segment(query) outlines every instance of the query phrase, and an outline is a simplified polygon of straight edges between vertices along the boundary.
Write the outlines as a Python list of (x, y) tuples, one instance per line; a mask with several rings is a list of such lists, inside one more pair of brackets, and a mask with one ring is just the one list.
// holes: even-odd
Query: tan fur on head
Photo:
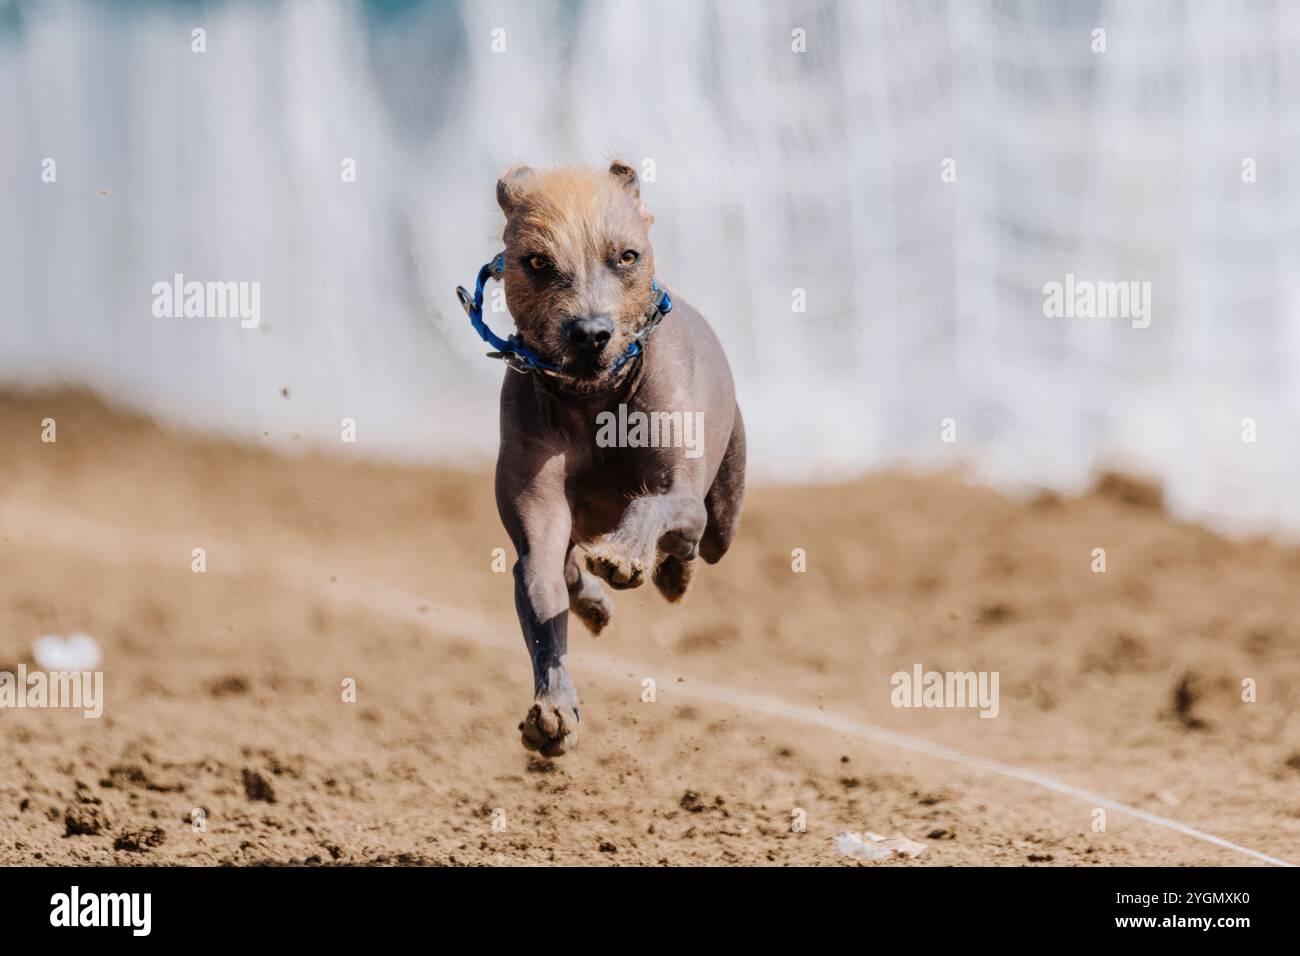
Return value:
[[(526, 166), (511, 167), (497, 183), (497, 200), (507, 220), (503, 236), (506, 247), (504, 280), (508, 306), (525, 343), (548, 361), (565, 368), (571, 360), (563, 328), (569, 320), (602, 315), (613, 321), (614, 331), (602, 357), (602, 367), (586, 374), (592, 387), (598, 387), (611, 364), (622, 354), (646, 319), (653, 305), (654, 254), (648, 233), (653, 218), (642, 203), (635, 169), (616, 161), (606, 171), (574, 166), (538, 171)], [(624, 261), (631, 252), (636, 261)]]

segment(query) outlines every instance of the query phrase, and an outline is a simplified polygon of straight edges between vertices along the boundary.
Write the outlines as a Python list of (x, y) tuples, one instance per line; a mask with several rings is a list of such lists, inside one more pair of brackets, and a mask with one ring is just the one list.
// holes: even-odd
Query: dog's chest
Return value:
[(598, 455), (575, 455), (569, 459), (571, 467), (567, 482), (567, 495), (571, 509), (573, 536), (577, 541), (587, 541), (612, 531), (617, 527), (629, 502), (635, 497), (664, 490), (660, 467), (654, 456), (639, 453), (630, 449), (602, 449)]

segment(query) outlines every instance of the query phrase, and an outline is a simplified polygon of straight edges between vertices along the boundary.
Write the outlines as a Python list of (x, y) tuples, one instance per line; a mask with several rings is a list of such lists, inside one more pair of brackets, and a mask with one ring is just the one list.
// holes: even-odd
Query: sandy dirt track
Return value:
[[(510, 574), (493, 571), (493, 548), (509, 548), (492, 504), (490, 473), (392, 467), (318, 456), (282, 457), (260, 449), (167, 432), (76, 393), (0, 397), (0, 671), (28, 663), (36, 636), (87, 631), (103, 645), (106, 703), (102, 720), (51, 710), (0, 710), (0, 864), (843, 864), (831, 841), (842, 829), (904, 835), (927, 845), (919, 860), (879, 865), (1252, 864), (1242, 855), (1112, 813), (1099, 833), (1087, 803), (941, 760), (682, 695), (692, 681), (710, 681), (861, 720), (1040, 772), (1296, 863), (1300, 855), (1300, 551), (1260, 540), (1232, 541), (1168, 517), (1141, 487), (1116, 479), (1077, 501), (1048, 495), (1020, 503), (946, 476), (881, 475), (841, 487), (752, 488), (739, 541), (721, 565), (701, 570), (683, 606), (669, 607), (649, 588), (615, 595), (615, 622), (598, 640), (574, 623), (570, 648), (585, 714), (578, 750), (551, 762), (523, 751), (515, 728), (530, 703), (531, 676), (512, 608)], [(1001, 714), (892, 708), (889, 675), (918, 663), (935, 670), (997, 670), (1001, 676)], [(644, 662), (622, 676), (584, 671), (584, 654)], [(1107, 574), (1089, 571), (1094, 547), (1107, 549)], [(41, 443), (41, 419), (56, 418), (58, 442)], [(806, 549), (808, 572), (791, 573), (791, 549)], [(191, 572), (194, 547), (207, 549), (207, 574)], [(1241, 702), (1241, 679), (1257, 681), (1258, 702)], [(657, 679), (657, 701), (641, 701), (643, 678)], [(357, 703), (341, 700), (344, 678), (357, 681)], [(191, 828), (194, 807), (207, 812), (206, 833)], [(806, 812), (807, 832), (791, 832), (794, 809)], [(379, 611), (356, 597), (386, 594)], [(489, 643), (464, 639), (481, 626)]]

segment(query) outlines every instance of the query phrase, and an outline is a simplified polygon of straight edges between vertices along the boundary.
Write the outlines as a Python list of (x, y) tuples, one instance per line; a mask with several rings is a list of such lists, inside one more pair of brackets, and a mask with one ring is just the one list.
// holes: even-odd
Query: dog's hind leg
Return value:
[(745, 481), (746, 447), (745, 434), (740, 410), (737, 406), (735, 419), (728, 445), (718, 472), (705, 498), (705, 504), (708, 520), (699, 548), (700, 556), (710, 564), (717, 563), (727, 551), (738, 529)]
[(578, 550), (571, 542), (566, 558), (564, 577), (569, 596), (570, 610), (583, 621), (593, 635), (598, 635), (612, 618), (613, 606), (599, 579), (582, 567), (578, 559)]
[(655, 586), (669, 602), (679, 602), (688, 589), (693, 572), (695, 560), (684, 560), (673, 554), (666, 554), (661, 559), (655, 570), (653, 578)]

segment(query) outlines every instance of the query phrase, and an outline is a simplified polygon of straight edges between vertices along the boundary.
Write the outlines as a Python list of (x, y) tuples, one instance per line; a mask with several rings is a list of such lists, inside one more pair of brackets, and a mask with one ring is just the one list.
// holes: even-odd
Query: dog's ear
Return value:
[(521, 199), (526, 181), (534, 175), (532, 168), (526, 165), (516, 165), (507, 170), (498, 181), (496, 189), (497, 202), (504, 213), (508, 218)]
[(638, 175), (635, 169), (620, 161), (616, 160), (610, 164), (609, 173), (633, 196), (640, 199), (640, 187)]
[(610, 165), (609, 172), (636, 201), (638, 210), (647, 227), (653, 224), (655, 220), (654, 216), (647, 210), (641, 198), (639, 178), (636, 169), (616, 159)]

